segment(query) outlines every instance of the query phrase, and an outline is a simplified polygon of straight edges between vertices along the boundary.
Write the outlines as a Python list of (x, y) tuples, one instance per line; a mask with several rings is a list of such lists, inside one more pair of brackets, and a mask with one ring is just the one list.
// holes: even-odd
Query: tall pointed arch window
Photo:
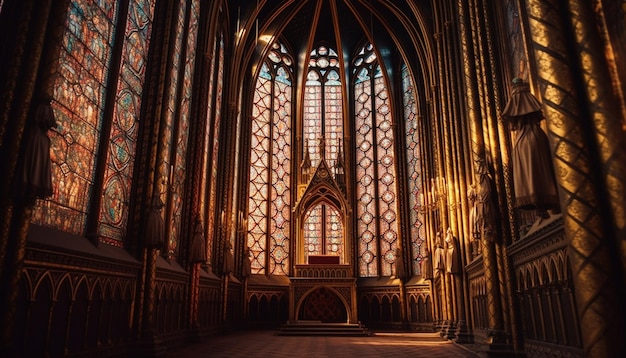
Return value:
[(406, 156), (407, 162), (409, 198), (410, 216), (410, 238), (411, 260), (412, 268), (414, 274), (421, 274), (421, 268), (420, 264), (423, 257), (422, 247), (425, 238), (424, 215), (419, 211), (420, 199), (418, 198), (423, 197), (420, 177), (422, 172), (420, 153), (420, 138), (418, 116), (413, 83), (413, 79), (407, 66), (403, 64), (401, 70), (402, 78), (403, 100), (403, 117), (405, 126), (406, 140)]
[(208, 101), (207, 118), (203, 145), (204, 151), (202, 169), (202, 182), (200, 194), (200, 214), (206, 223), (205, 230), (207, 241), (207, 262), (211, 263), (212, 259), (212, 253), (211, 248), (213, 247), (215, 230), (220, 223), (216, 222), (222, 217), (215, 218), (215, 214), (216, 202), (218, 190), (217, 186), (218, 166), (218, 162), (217, 158), (220, 141), (219, 135), (222, 124), (222, 98), (224, 71), (224, 56), (225, 48), (223, 31), (216, 38), (215, 43), (212, 49), (211, 69), (210, 78), (208, 85)]
[(342, 264), (344, 253), (343, 228), (341, 214), (335, 206), (322, 201), (321, 203), (315, 206), (306, 213), (304, 217), (304, 229), (303, 231), (305, 262), (308, 262), (308, 257), (312, 255), (322, 255), (339, 256)]
[(359, 275), (364, 277), (379, 276), (390, 276), (395, 274), (395, 255), (399, 236), (396, 164), (394, 145), (395, 140), (392, 122), (391, 105), (386, 81), (372, 44), (368, 44), (362, 48), (354, 59), (353, 81), (355, 102), (356, 190), (357, 205), (356, 209), (357, 233), (359, 238), (358, 249), (358, 263)]
[[(323, 159), (331, 167), (339, 161), (344, 160), (340, 157), (343, 134), (343, 108), (342, 81), (338, 55), (334, 49), (324, 45), (320, 45), (310, 53), (307, 77), (304, 90), (303, 136), (305, 140), (303, 151), (309, 154), (312, 166), (317, 167)], [(311, 209), (305, 216), (303, 228), (304, 248), (305, 260), (311, 255), (334, 255), (343, 258), (344, 251), (342, 218), (335, 206), (322, 203)]]
[(284, 275), (289, 274), (289, 230), (291, 218), (291, 175), (292, 131), (293, 59), (285, 46), (277, 42), (273, 44), (267, 58), (262, 64), (257, 78), (253, 99), (251, 126), (248, 217), (247, 222), (247, 245), (250, 249), (252, 273)]
[[(155, 0), (136, 0), (128, 3), (127, 18), (119, 18), (119, 1), (74, 0), (70, 2), (65, 32), (62, 38), (52, 104), (58, 124), (57, 130), (50, 133), (51, 143), (52, 175), (55, 183), (51, 199), (39, 201), (32, 220), (36, 224), (54, 227), (75, 234), (84, 234), (88, 215), (97, 215), (97, 233), (101, 241), (120, 246), (126, 229), (132, 172), (145, 73)], [(102, 197), (99, 207), (92, 211), (94, 184), (103, 182)], [(124, 45), (121, 52), (121, 58), (115, 58), (113, 48), (115, 36), (124, 36)], [(104, 173), (97, 174), (95, 164), (100, 156), (108, 156)], [(110, 67), (113, 61), (120, 61), (120, 73), (111, 72)], [(106, 102), (113, 103), (113, 115), (109, 118), (105, 113)], [(115, 98), (107, 98), (107, 87), (116, 86)], [(122, 22), (126, 22), (125, 33), (116, 31)]]
[[(193, 76), (193, 68), (195, 57), (195, 48), (198, 25), (199, 9), (198, 0), (194, 0), (189, 3), (185, 0), (179, 0), (174, 39), (173, 51), (170, 55), (172, 63), (169, 78), (170, 80), (167, 107), (166, 121), (167, 137), (169, 141), (166, 145), (167, 157), (164, 165), (169, 164), (171, 180), (170, 179), (169, 197), (162, 199), (171, 201), (166, 212), (167, 217), (166, 228), (168, 234), (167, 251), (163, 253), (171, 258), (178, 254), (178, 242), (180, 238), (180, 230), (182, 210), (182, 195), (185, 184), (182, 180), (185, 172), (189, 133), (189, 102), (191, 98), (191, 88)], [(184, 26), (186, 21), (190, 22), (188, 27)], [(163, 167), (164, 172), (168, 171)]]
[[(304, 150), (310, 150), (311, 162), (314, 167), (318, 165), (322, 155), (320, 148), (325, 148), (323, 155), (330, 164), (337, 159), (343, 135), (343, 114), (341, 80), (338, 55), (334, 49), (321, 45), (311, 52), (304, 95), (303, 136), (306, 142)], [(325, 142), (324, 145), (319, 145), (323, 138)]]

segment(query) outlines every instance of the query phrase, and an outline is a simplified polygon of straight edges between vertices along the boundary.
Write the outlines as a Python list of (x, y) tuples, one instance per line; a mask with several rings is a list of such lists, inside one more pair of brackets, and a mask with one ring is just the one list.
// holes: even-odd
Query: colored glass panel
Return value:
[(513, 77), (518, 77), (527, 80), (529, 75), (528, 60), (524, 47), (524, 43), (518, 7), (518, 1), (514, 0), (505, 0), (506, 18), (507, 34), (513, 71)]
[[(359, 275), (365, 277), (378, 276), (377, 258), (378, 254), (377, 244), (376, 211), (375, 201), (376, 197), (375, 189), (374, 146), (374, 135), (371, 122), (372, 118), (371, 81), (367, 80), (355, 84), (355, 129), (356, 160), (357, 206), (356, 210), (358, 238), (359, 236), (358, 250), (359, 256), (358, 261)], [(358, 77), (368, 79), (368, 72), (365, 68), (359, 71)]]
[[(212, 56), (210, 66), (211, 72), (209, 76), (208, 89), (208, 99), (207, 118), (204, 135), (202, 172), (202, 184), (200, 188), (200, 212), (206, 223), (205, 229), (207, 234), (207, 239), (209, 243), (213, 243), (214, 221), (214, 206), (215, 190), (209, 178), (212, 178), (212, 166), (208, 163), (212, 163), (211, 127), (213, 128), (211, 118), (213, 103), (210, 99), (213, 98), (215, 71), (216, 56)], [(217, 46), (213, 46), (213, 54), (216, 50)], [(208, 250), (209, 257), (212, 250)], [(207, 245), (207, 249), (211, 246)]]
[[(117, 15), (116, 1), (103, 1), (82, 0), (71, 2), (59, 57), (59, 66), (53, 89), (53, 107), (58, 125), (55, 131), (50, 131), (53, 190), (53, 196), (48, 200), (39, 200), (31, 221), (35, 223), (56, 228), (70, 233), (83, 234), (93, 178), (97, 150), (100, 143), (100, 134), (103, 118), (103, 104), (106, 91)], [(123, 197), (123, 181), (111, 183), (112, 191), (122, 193), (117, 197)], [(115, 209), (124, 203), (109, 202), (109, 207)], [(120, 158), (124, 160), (125, 150), (122, 144)], [(120, 218), (115, 217), (115, 222), (120, 222)]]
[(318, 143), (322, 136), (322, 130), (320, 125), (321, 121), (321, 116), (320, 105), (322, 98), (322, 87), (319, 81), (319, 76), (317, 72), (309, 71), (309, 78), (305, 90), (303, 108), (304, 106), (303, 127), (303, 132), (305, 141), (308, 141), (308, 148), (312, 164), (314, 167), (318, 165), (320, 156)]
[(394, 138), (390, 102), (386, 84), (381, 72), (377, 70), (374, 82), (375, 101), (376, 143), (377, 166), (376, 170), (378, 187), (378, 210), (380, 238), (381, 272), (382, 276), (390, 276), (395, 274), (395, 252), (398, 245), (398, 205), (396, 191), (396, 174)]
[(324, 86), (324, 108), (325, 116), (324, 120), (325, 124), (325, 151), (325, 155), (328, 162), (330, 164), (337, 160), (338, 151), (343, 141), (343, 119), (342, 88), (338, 73), (334, 70), (329, 72), (326, 77), (327, 81)]
[[(267, 226), (269, 199), (267, 193), (270, 159), (269, 153), (270, 141), (269, 137), (270, 133), (271, 88), (272, 81), (259, 76), (257, 82), (253, 103), (251, 130), (251, 147), (249, 180), (250, 178), (249, 193), (250, 198), (248, 206), (248, 235), (247, 244), (252, 254), (251, 261), (252, 273), (265, 273), (267, 249)], [(263, 64), (263, 71), (269, 72), (267, 65)]]
[[(215, 99), (214, 108), (209, 110), (207, 117), (207, 132), (211, 136), (212, 146), (210, 164), (210, 182), (206, 185), (210, 185), (209, 194), (208, 217), (207, 224), (209, 228), (207, 240), (207, 248), (213, 247), (215, 228), (220, 227), (223, 223), (223, 217), (221, 218), (222, 222), (216, 222), (214, 216), (209, 213), (215, 213), (217, 190), (216, 182), (217, 184), (218, 164), (218, 153), (220, 142), (219, 136), (221, 125), (221, 113), (223, 84), (224, 68), (224, 44), (223, 35), (221, 32), (217, 40), (216, 52), (217, 61), (213, 63), (212, 68), (216, 77), (214, 87), (215, 93), (214, 93)], [(211, 250), (208, 251), (208, 260), (210, 263), (211, 257)], [(213, 93), (212, 87), (209, 96)]]
[(402, 65), (402, 72), (403, 100), (403, 116), (405, 124), (407, 169), (408, 174), (407, 183), (410, 194), (408, 198), (410, 210), (409, 214), (410, 218), (410, 228), (411, 262), (414, 274), (421, 274), (421, 261), (423, 257), (422, 248), (425, 236), (424, 220), (424, 214), (419, 211), (419, 207), (420, 203), (419, 199), (422, 192), (421, 179), (420, 181), (421, 171), (419, 140), (417, 109), (413, 84), (410, 73), (406, 65)]
[(272, 180), (270, 214), (271, 218), (270, 246), (271, 250), (269, 266), (270, 274), (288, 274), (289, 233), (291, 200), (290, 192), (291, 170), (291, 107), (292, 89), (287, 69), (279, 66), (274, 87), (274, 100), (272, 160)]
[(354, 61), (362, 66), (356, 67), (354, 88), (355, 98), (355, 137), (356, 155), (357, 233), (359, 238), (358, 249), (358, 268), (360, 276), (390, 276), (395, 274), (395, 252), (398, 245), (398, 237), (399, 228), (398, 213), (396, 167), (391, 105), (386, 83), (380, 65), (378, 65), (373, 47), (369, 45), (362, 50)]
[(319, 141), (324, 138), (325, 158), (330, 165), (336, 159), (343, 137), (343, 102), (338, 57), (335, 51), (325, 46), (321, 46), (310, 52), (309, 70), (305, 87), (303, 133), (305, 140), (308, 140), (311, 162), (314, 167), (318, 166), (321, 159)]
[(324, 236), (325, 238), (325, 250), (324, 254), (329, 255), (336, 255), (343, 259), (344, 252), (343, 227), (340, 214), (333, 206), (326, 206), (326, 219)]
[[(192, 87), (194, 75), (196, 52), (197, 37), (199, 22), (199, 0), (192, 0), (189, 17), (188, 34), (186, 48), (186, 57), (184, 65), (184, 70), (181, 99), (180, 104), (180, 124), (176, 158), (176, 165), (174, 174), (176, 178), (183, 178), (186, 166), (186, 155), (188, 150), (189, 142), (190, 106), (192, 95)], [(180, 219), (180, 212), (177, 214)]]
[(339, 256), (342, 263), (344, 251), (343, 227), (339, 211), (333, 206), (322, 203), (309, 210), (306, 214), (303, 231), (305, 258), (306, 263), (310, 255), (328, 255)]
[(308, 262), (308, 257), (312, 255), (323, 255), (323, 240), (322, 223), (323, 209), (322, 205), (317, 205), (306, 214), (305, 216), (303, 232), (305, 258), (305, 262)]
[[(169, 79), (170, 79), (166, 117), (167, 138), (171, 138), (168, 145), (165, 149), (167, 154), (167, 160), (164, 164), (170, 167), (163, 170), (172, 170), (171, 175), (169, 192), (171, 203), (171, 212), (169, 217), (167, 255), (171, 258), (176, 254), (179, 240), (182, 205), (182, 199), (181, 194), (185, 183), (181, 181), (184, 177), (185, 156), (187, 145), (187, 140), (188, 122), (181, 117), (177, 119), (177, 111), (182, 94), (178, 90), (180, 82), (186, 79), (179, 76), (181, 66), (185, 66), (185, 62), (181, 63), (181, 57), (183, 53), (183, 47), (187, 44), (183, 44), (184, 36), (187, 31), (185, 28), (186, 0), (179, 0), (178, 13), (176, 24), (176, 33)], [(176, 124), (178, 124), (177, 132), (173, 132)], [(174, 158), (173, 162), (167, 163), (171, 161), (172, 155)]]
[(291, 140), (292, 110), (292, 68), (286, 63), (293, 63), (284, 45), (274, 43), (267, 62), (263, 63), (256, 81), (256, 88), (253, 99), (251, 130), (249, 184), (248, 190), (247, 245), (250, 249), (252, 273), (283, 275), (289, 275), (289, 232), (291, 217), (291, 161), (292, 145)]
[(145, 75), (154, 5), (154, 1), (132, 1), (130, 6), (126, 23), (126, 30), (116, 96), (111, 131), (108, 156), (104, 179), (103, 199), (100, 214), (98, 231), (100, 236), (121, 241), (125, 231), (127, 222), (129, 197), (134, 161), (142, 94)]

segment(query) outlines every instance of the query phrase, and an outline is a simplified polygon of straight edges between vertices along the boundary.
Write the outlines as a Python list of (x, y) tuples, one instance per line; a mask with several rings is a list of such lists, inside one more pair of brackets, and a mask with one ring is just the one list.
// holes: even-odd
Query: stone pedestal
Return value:
[(463, 344), (473, 343), (474, 339), (472, 334), (471, 333), (468, 329), (466, 322), (464, 320), (460, 320), (457, 324), (457, 328), (455, 334), (455, 339), (454, 337), (455, 342)]

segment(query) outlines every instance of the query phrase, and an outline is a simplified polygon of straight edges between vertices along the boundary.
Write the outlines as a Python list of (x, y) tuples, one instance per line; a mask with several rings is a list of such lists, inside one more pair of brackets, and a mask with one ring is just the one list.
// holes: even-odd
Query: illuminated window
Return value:
[(104, 188), (102, 205), (100, 213), (98, 233), (102, 237), (120, 240), (124, 233), (127, 220), (129, 197), (137, 136), (143, 86), (145, 75), (151, 25), (151, 20), (153, 15), (154, 3), (147, 1), (139, 1), (129, 3), (130, 8), (126, 24), (124, 44), (122, 52), (122, 59), (115, 100), (115, 108), (112, 121), (107, 164), (104, 176)]
[(372, 45), (371, 44), (362, 48), (354, 60), (354, 86), (356, 166), (356, 211), (358, 243), (358, 268), (360, 276), (390, 276), (395, 274), (395, 251), (398, 245), (398, 213), (396, 164), (394, 146), (394, 135), (392, 123), (391, 106), (387, 85)]
[(216, 200), (218, 189), (216, 185), (218, 173), (218, 162), (217, 157), (219, 145), (219, 134), (222, 121), (221, 110), (224, 68), (224, 42), (223, 35), (221, 32), (217, 37), (215, 45), (212, 50), (214, 54), (212, 58), (210, 67), (212, 71), (208, 85), (208, 102), (207, 121), (205, 129), (202, 180), (200, 196), (200, 213), (206, 223), (205, 230), (207, 241), (207, 260), (210, 264), (212, 258), (210, 249), (213, 245), (215, 228), (220, 224), (216, 220), (215, 214)]
[(305, 262), (308, 262), (309, 255), (331, 255), (343, 258), (344, 249), (343, 236), (343, 228), (340, 214), (334, 206), (321, 203), (313, 208), (305, 215), (304, 224), (304, 240)]
[[(116, 1), (79, 0), (70, 3), (53, 95), (53, 106), (58, 124), (57, 131), (50, 131), (51, 143), (52, 174), (55, 185), (52, 198), (39, 202), (34, 214), (33, 222), (77, 234), (83, 234), (89, 207), (91, 189), (94, 184), (94, 166), (100, 146), (108, 146), (113, 155), (107, 167), (106, 181), (111, 187), (106, 189), (103, 203), (101, 231), (119, 240), (128, 201), (128, 178), (131, 173), (130, 164), (133, 158), (135, 119), (139, 108), (136, 90), (141, 90), (141, 86), (133, 90), (125, 88), (127, 78), (122, 73), (119, 77), (121, 85), (117, 95), (119, 108), (125, 106), (133, 111), (125, 115), (116, 114), (116, 123), (112, 129), (113, 139), (103, 138), (102, 127), (104, 119), (104, 104), (107, 87), (118, 81), (118, 74), (109, 72), (115, 32), (118, 22)], [(142, 68), (127, 61), (143, 57), (141, 49), (128, 42), (122, 68), (128, 72)], [(127, 32), (139, 37), (148, 35), (149, 31), (133, 32), (133, 17), (129, 16), (130, 27)], [(145, 6), (145, 12), (151, 17), (152, 6)], [(134, 78), (142, 83), (143, 77)]]
[(184, 25), (185, 18), (187, 11), (186, 0), (179, 0), (179, 5), (177, 17), (177, 24), (175, 28), (174, 47), (172, 55), (172, 62), (167, 106), (166, 123), (166, 136), (169, 140), (166, 144), (167, 160), (162, 163), (164, 172), (168, 172), (172, 168), (170, 193), (163, 193), (162, 201), (171, 200), (171, 210), (168, 214), (166, 231), (168, 232), (167, 254), (170, 258), (177, 254), (178, 242), (180, 238), (180, 230), (182, 210), (182, 198), (186, 161), (189, 133), (189, 103), (191, 99), (191, 93), (197, 31), (198, 27), (199, 5), (197, 0), (191, 3), (190, 23), (187, 30)]
[[(34, 223), (52, 227), (75, 234), (84, 235), (87, 221), (98, 223), (96, 228), (100, 241), (119, 246), (126, 234), (130, 196), (142, 99), (149, 51), (151, 31), (155, 0), (137, 0), (128, 2), (128, 11), (118, 10), (119, 1), (76, 0), (70, 2), (54, 86), (52, 104), (58, 124), (57, 131), (50, 131), (53, 181), (55, 185), (53, 195), (49, 200), (39, 200), (33, 218)], [(184, 28), (185, 13), (189, 10), (187, 1), (181, 0), (175, 28), (175, 48), (171, 56), (172, 64), (169, 78), (172, 82), (168, 96), (166, 120), (168, 129), (167, 158), (160, 166), (174, 165), (177, 177), (181, 177), (187, 148), (189, 104), (200, 0), (191, 1), (190, 27)], [(169, 200), (175, 201), (168, 221), (172, 232), (168, 253), (173, 254), (176, 250), (180, 212), (180, 187)], [(124, 37), (119, 57), (114, 56), (113, 46), (116, 35)], [(96, 172), (95, 163), (106, 156), (106, 163), (103, 172)], [(119, 72), (111, 72), (111, 63), (119, 63)], [(101, 190), (101, 200), (94, 200), (92, 194)], [(118, 18), (118, 13), (127, 13), (127, 18)], [(118, 31), (120, 24), (125, 24), (124, 32)], [(111, 110), (104, 110), (108, 104)], [(94, 203), (101, 203), (94, 209)]]
[(266, 61), (262, 65), (256, 83), (253, 101), (251, 131), (249, 185), (249, 198), (247, 224), (247, 244), (250, 249), (252, 273), (285, 275), (289, 273), (289, 230), (291, 218), (291, 164), (292, 146), (291, 142), (292, 110), (292, 79), (293, 73), (292, 60), (285, 46), (279, 43), (274, 43)]
[(414, 274), (420, 274), (421, 270), (420, 262), (423, 257), (421, 250), (425, 236), (424, 219), (423, 214), (419, 212), (418, 208), (420, 195), (422, 191), (420, 174), (421, 170), (419, 141), (418, 120), (414, 89), (411, 76), (407, 66), (403, 64), (402, 69), (402, 78), (404, 119), (406, 138), (406, 151), (407, 161), (409, 197), (410, 217), (410, 235), (411, 257)]

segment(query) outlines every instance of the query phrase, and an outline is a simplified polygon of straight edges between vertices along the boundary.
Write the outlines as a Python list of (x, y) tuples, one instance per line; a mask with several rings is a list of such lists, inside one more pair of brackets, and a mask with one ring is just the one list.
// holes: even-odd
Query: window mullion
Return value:
[(107, 161), (107, 153), (110, 142), (110, 137), (115, 106), (115, 101), (120, 73), (128, 13), (129, 4), (129, 0), (123, 0), (119, 5), (115, 35), (107, 81), (107, 88), (105, 96), (103, 100), (104, 105), (102, 117), (102, 124), (99, 141), (97, 147), (96, 162), (95, 166), (89, 207), (86, 219), (85, 235), (94, 243), (99, 242), (98, 234), (100, 213), (104, 190), (104, 179), (106, 171)]

